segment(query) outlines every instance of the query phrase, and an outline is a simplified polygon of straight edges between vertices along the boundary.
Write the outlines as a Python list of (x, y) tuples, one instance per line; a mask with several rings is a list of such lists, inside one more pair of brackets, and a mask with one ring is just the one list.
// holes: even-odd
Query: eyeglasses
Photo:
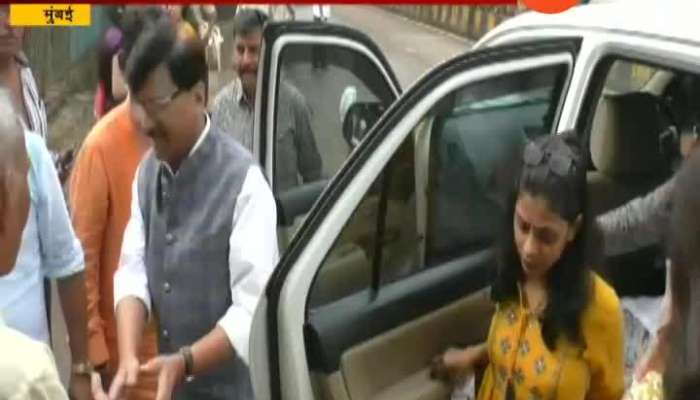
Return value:
[(567, 154), (567, 155), (557, 152), (545, 152), (538, 146), (534, 142), (530, 142), (525, 148), (523, 160), (526, 165), (534, 167), (546, 162), (547, 162), (548, 169), (560, 176), (567, 176), (574, 164), (572, 156)]
[(142, 101), (138, 99), (134, 99), (136, 103), (142, 107), (146, 112), (151, 113), (158, 113), (164, 109), (181, 94), (186, 90), (178, 89), (171, 94), (166, 96), (149, 99), (145, 101)]

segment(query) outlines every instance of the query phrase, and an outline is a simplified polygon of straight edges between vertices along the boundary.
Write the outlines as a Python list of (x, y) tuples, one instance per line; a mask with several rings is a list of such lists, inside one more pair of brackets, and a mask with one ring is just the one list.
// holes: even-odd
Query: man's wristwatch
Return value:
[(184, 360), (184, 365), (185, 369), (184, 373), (185, 377), (185, 381), (190, 381), (194, 378), (193, 375), (193, 365), (194, 361), (190, 346), (184, 346), (178, 351), (182, 356)]
[(88, 362), (82, 362), (78, 363), (74, 363), (72, 366), (71, 370), (72, 374), (77, 375), (85, 375), (89, 376), (93, 373), (94, 369), (92, 365)]

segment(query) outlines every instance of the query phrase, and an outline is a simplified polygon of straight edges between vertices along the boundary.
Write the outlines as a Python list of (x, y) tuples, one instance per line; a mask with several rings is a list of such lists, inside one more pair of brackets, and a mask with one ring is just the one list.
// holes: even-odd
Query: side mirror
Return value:
[(376, 122), (385, 110), (384, 106), (379, 102), (356, 102), (349, 107), (343, 119), (342, 128), (343, 136), (350, 149), (354, 149), (364, 137), (367, 132)]

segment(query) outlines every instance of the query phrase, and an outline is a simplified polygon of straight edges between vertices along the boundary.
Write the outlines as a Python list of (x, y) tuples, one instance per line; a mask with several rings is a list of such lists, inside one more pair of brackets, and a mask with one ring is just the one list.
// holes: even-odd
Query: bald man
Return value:
[[(26, 150), (22, 127), (13, 109), (8, 91), (0, 91), (0, 278), (12, 272), (22, 243), (22, 235), (29, 217), (30, 205), (30, 196), (27, 178), (30, 168), (30, 161)], [(46, 345), (31, 339), (5, 325), (0, 311), (0, 389), (0, 399), (26, 399), (35, 400), (67, 399), (66, 394), (61, 385), (52, 354)]]
[[(56, 279), (60, 299), (68, 330), (72, 364), (69, 387), (69, 393), (74, 400), (91, 400), (90, 385), (91, 367), (87, 361), (86, 342), (86, 311), (83, 252), (72, 228), (56, 170), (44, 141), (38, 134), (26, 130), (19, 120), (8, 90), (0, 88), (0, 130), (4, 131), (0, 152), (0, 158), (16, 168), (5, 167), (3, 178), (7, 194), (3, 202), (8, 208), (7, 218), (3, 216), (1, 266), (7, 275), (0, 278), (0, 314), (8, 327), (12, 328), (37, 341), (49, 344), (49, 333), (43, 282), (45, 278)], [(16, 137), (17, 132), (22, 132), (23, 140)]]

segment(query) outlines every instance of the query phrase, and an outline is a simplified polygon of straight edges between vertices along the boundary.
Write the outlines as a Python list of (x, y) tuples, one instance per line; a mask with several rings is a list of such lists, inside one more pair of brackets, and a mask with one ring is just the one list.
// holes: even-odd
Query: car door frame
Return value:
[[(274, 193), (274, 151), (273, 147), (275, 130), (276, 100), (278, 82), (279, 60), (285, 45), (290, 43), (327, 44), (335, 44), (358, 51), (368, 58), (382, 74), (394, 97), (394, 101), (401, 95), (402, 91), (398, 78), (384, 54), (376, 43), (366, 34), (351, 28), (330, 23), (289, 21), (267, 23), (263, 31), (263, 43), (260, 51), (260, 55), (254, 113), (253, 138), (253, 154), (258, 161)], [(262, 358), (267, 364), (267, 345), (259, 341), (266, 338), (266, 325), (255, 320), (253, 329), (264, 334), (251, 337), (250, 348), (258, 348), (258, 352), (265, 354)], [(253, 379), (257, 381), (270, 382), (266, 367), (262, 367)], [(257, 396), (269, 399), (267, 384), (257, 385), (263, 388), (264, 393)], [(263, 297), (258, 308), (266, 309), (267, 300)], [(276, 203), (280, 201), (275, 194)], [(280, 206), (278, 203), (278, 221)]]
[[(347, 221), (367, 189), (414, 127), (436, 102), (457, 88), (508, 72), (515, 72), (564, 62), (569, 64), (568, 78), (562, 92), (558, 112), (552, 127), (553, 134), (562, 116), (562, 104), (567, 95), (582, 40), (579, 36), (485, 49), (460, 56), (441, 65), (425, 75), (384, 114), (326, 189), (279, 263), (268, 284), (265, 295), (256, 313), (251, 348), (251, 367), (256, 388), (264, 388), (255, 394), (263, 398), (314, 398), (309, 375), (303, 329), (306, 313), (306, 301), (299, 301), (299, 297), (307, 298), (314, 277), (325, 256), (344, 224), (337, 221)], [(285, 301), (295, 298), (293, 302)]]
[(624, 31), (599, 27), (551, 25), (541, 25), (535, 29), (519, 27), (502, 29), (497, 28), (490, 32), (475, 45), (477, 49), (482, 49), (509, 44), (556, 38), (583, 37), (579, 57), (571, 87), (564, 105), (563, 114), (567, 117), (560, 120), (559, 131), (576, 129), (582, 134), (586, 134), (595, 111), (594, 105), (600, 95), (607, 72), (601, 69), (601, 62), (608, 58), (628, 59), (662, 67), (700, 74), (700, 45), (698, 41), (692, 42), (671, 37), (663, 37), (637, 32)]

